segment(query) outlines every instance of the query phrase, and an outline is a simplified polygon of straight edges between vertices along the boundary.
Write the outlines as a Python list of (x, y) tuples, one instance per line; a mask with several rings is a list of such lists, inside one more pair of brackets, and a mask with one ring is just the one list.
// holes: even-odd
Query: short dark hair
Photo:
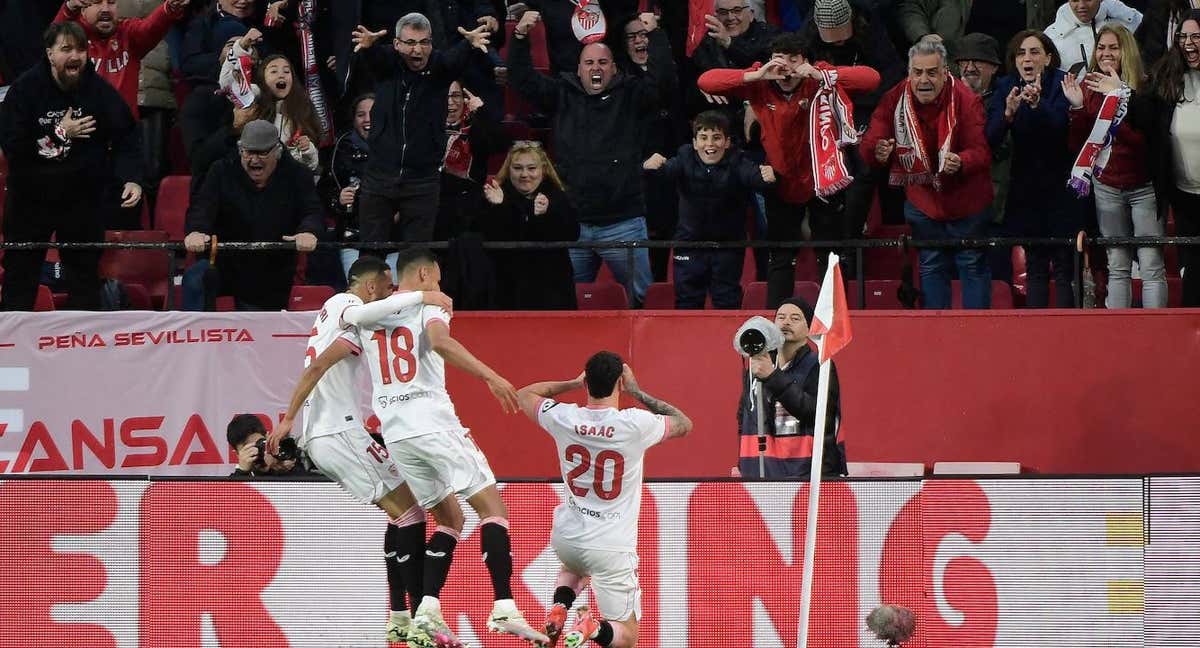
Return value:
[(709, 130), (720, 131), (728, 137), (730, 134), (730, 121), (728, 116), (724, 112), (713, 110), (710, 110), (699, 113), (694, 119), (692, 125), (692, 131), (694, 136), (701, 130)]
[(397, 279), (405, 274), (410, 267), (420, 265), (437, 264), (438, 260), (436, 256), (430, 249), (421, 247), (410, 247), (399, 252), (396, 264)]
[(361, 255), (351, 266), (348, 272), (347, 279), (348, 285), (355, 285), (366, 276), (374, 274), (382, 274), (390, 270), (390, 266), (383, 260), (373, 256), (365, 255)]
[(45, 49), (51, 49), (55, 44), (61, 35), (68, 40), (73, 42), (76, 47), (87, 50), (88, 40), (86, 33), (79, 23), (72, 21), (65, 21), (51, 24), (44, 32), (43, 39)]
[(230, 446), (236, 448), (245, 443), (246, 439), (252, 435), (257, 433), (266, 434), (266, 430), (264, 425), (257, 415), (251, 414), (239, 414), (232, 418), (227, 427), (227, 440)]
[(610, 351), (600, 351), (589, 358), (585, 366), (585, 381), (589, 395), (594, 398), (605, 398), (612, 395), (618, 380), (622, 376), (624, 362), (620, 356)]
[(788, 55), (806, 55), (807, 51), (806, 43), (802, 35), (797, 32), (784, 32), (775, 37), (770, 44), (770, 52), (772, 55), (777, 53)]

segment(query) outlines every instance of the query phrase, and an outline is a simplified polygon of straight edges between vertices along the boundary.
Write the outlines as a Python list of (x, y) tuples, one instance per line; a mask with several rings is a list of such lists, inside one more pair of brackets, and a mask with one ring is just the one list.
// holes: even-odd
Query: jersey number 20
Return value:
[[(382, 383), (386, 385), (392, 382), (394, 373), (395, 380), (402, 383), (410, 382), (414, 378), (417, 371), (417, 361), (412, 352), (413, 344), (413, 334), (407, 327), (397, 327), (391, 331), (390, 342), (387, 333), (383, 330), (376, 330), (371, 338), (378, 344), (380, 368)], [(391, 360), (389, 364), (389, 345), (391, 353)]]
[[(589, 491), (589, 487), (577, 485), (576, 480), (593, 469), (591, 489), (602, 500), (613, 500), (621, 494), (624, 469), (624, 457), (619, 453), (612, 450), (603, 450), (595, 455), (594, 470), (591, 454), (587, 448), (578, 444), (573, 444), (565, 448), (565, 460), (572, 463), (579, 462), (567, 475), (567, 486), (576, 497), (585, 497)], [(605, 468), (608, 463), (612, 463), (612, 476), (611, 487), (606, 489), (604, 485)]]

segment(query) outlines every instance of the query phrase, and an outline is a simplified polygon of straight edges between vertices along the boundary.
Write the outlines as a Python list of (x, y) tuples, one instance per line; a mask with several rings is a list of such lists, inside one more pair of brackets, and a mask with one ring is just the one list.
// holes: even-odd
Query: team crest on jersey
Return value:
[(558, 402), (550, 399), (545, 399), (539, 409), (541, 413), (547, 412), (554, 407), (559, 404)]

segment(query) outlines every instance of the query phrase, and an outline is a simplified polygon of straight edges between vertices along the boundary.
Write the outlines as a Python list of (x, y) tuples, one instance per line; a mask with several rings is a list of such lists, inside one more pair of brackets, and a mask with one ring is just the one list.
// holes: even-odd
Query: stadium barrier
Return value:
[[(327, 483), (181, 481), (176, 480), (56, 481), (26, 478), (0, 481), (0, 645), (36, 648), (72, 645), (93, 648), (236, 648), (381, 646), (387, 600), (381, 545), (386, 518)], [(884, 645), (869, 635), (862, 619), (878, 603), (902, 604), (915, 610), (919, 623), (909, 648), (1192, 647), (1200, 633), (1197, 595), (1200, 476), (1095, 479), (947, 479), (827, 482), (822, 489), (810, 647), (873, 648)], [(655, 482), (645, 485), (639, 540), (643, 648), (795, 647), (807, 488), (806, 484), (716, 482)], [(514, 483), (501, 486), (512, 520), (515, 598), (530, 620), (540, 620), (550, 602), (557, 564), (549, 544), (552, 510), (563, 498), (562, 484)], [(470, 512), (441, 603), (453, 630), (477, 648), (516, 648), (525, 644), (484, 630), (492, 593)]]
[[(843, 434), (850, 462), (881, 462), (1014, 461), (1035, 473), (1115, 474), (1200, 471), (1200, 450), (1192, 425), (1200, 416), (1194, 378), (1200, 362), (1200, 319), (1189, 309), (1083, 311), (1070, 309), (1031, 316), (1020, 311), (853, 312), (854, 341), (835, 358), (842, 387)], [(227, 475), (233, 460), (224, 438), (225, 425), (235, 413), (259, 413), (268, 425), (280, 416), (304, 363), (306, 341), (317, 313), (58, 312), (0, 314), (0, 474), (144, 474), (190, 476)], [(730, 339), (751, 311), (597, 311), (558, 313), (458, 313), (451, 328), (455, 336), (517, 386), (542, 380), (574, 378), (590, 354), (605, 348), (625, 356), (648, 391), (682, 408), (697, 423), (685, 449), (650, 452), (645, 466), (650, 477), (705, 478), (726, 476), (737, 460), (736, 409), (745, 374)], [(447, 383), (459, 414), (501, 478), (550, 478), (558, 474), (549, 437), (521, 415), (503, 416), (493, 396), (481, 382), (451, 368)], [(363, 413), (370, 411), (367, 374), (360, 371)]]

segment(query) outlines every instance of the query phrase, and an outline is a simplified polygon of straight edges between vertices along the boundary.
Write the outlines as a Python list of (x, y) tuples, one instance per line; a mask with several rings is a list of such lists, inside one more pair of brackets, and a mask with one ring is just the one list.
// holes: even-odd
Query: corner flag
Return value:
[(844, 286), (838, 255), (830, 253), (828, 266), (814, 311), (813, 321), (810, 325), (809, 337), (816, 341), (820, 352), (819, 359), (822, 364), (851, 342), (852, 335)]

